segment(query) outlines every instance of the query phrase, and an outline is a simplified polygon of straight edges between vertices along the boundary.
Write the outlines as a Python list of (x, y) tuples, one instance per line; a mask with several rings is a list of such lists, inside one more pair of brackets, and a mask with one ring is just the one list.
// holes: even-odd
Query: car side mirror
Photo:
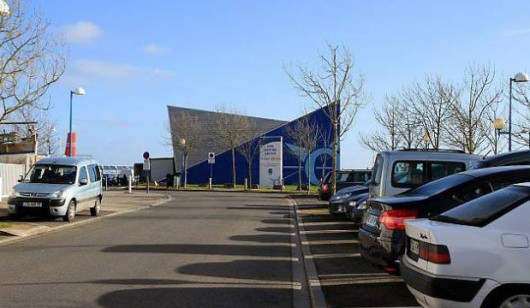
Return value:
[(23, 175), (20, 175), (18, 180), (16, 181), (20, 182), (23, 182), (24, 179)]
[(79, 185), (82, 186), (86, 185), (88, 184), (88, 180), (86, 179), (80, 179), (79, 181)]

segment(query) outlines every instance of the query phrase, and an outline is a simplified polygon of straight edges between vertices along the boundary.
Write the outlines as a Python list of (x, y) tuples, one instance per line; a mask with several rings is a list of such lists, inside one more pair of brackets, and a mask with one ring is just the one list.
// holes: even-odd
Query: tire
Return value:
[(76, 212), (76, 202), (73, 200), (71, 200), (68, 205), (67, 211), (65, 215), (63, 216), (63, 220), (66, 222), (70, 222), (74, 220)]
[(530, 287), (525, 288), (519, 287), (507, 289), (497, 294), (481, 307), (493, 308), (522, 307), (528, 307), (528, 303), (530, 303)]
[(101, 204), (101, 199), (98, 197), (95, 202), (94, 207), (90, 208), (90, 210), (91, 216), (95, 217), (99, 216), (100, 212)]

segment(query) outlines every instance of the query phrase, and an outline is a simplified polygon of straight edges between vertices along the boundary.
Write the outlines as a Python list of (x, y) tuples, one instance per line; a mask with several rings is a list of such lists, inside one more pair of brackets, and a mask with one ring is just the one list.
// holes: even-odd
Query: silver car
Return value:
[(95, 160), (83, 158), (68, 157), (60, 158), (46, 158), (39, 161), (31, 168), (24, 178), (21, 178), (20, 183), (14, 186), (12, 195), (8, 198), (8, 211), (10, 216), (14, 218), (25, 216), (35, 216), (62, 217), (64, 221), (71, 221), (75, 218), (76, 212), (89, 209), (92, 216), (99, 216), (102, 198), (102, 190), (101, 169)]

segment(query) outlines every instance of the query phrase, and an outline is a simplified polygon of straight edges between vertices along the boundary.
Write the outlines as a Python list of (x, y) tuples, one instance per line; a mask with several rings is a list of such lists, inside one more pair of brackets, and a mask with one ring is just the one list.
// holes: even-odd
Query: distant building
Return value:
[[(257, 127), (255, 137), (244, 142), (256, 144), (260, 148), (272, 141), (282, 140), (281, 175), (284, 184), (298, 184), (298, 156), (302, 157), (302, 178), (304, 185), (310, 177), (312, 184), (317, 184), (322, 176), (331, 169), (331, 164), (333, 128), (329, 119), (322, 110), (317, 110), (298, 119), (289, 122), (278, 120), (254, 117), (250, 117)], [(213, 168), (213, 184), (232, 183), (232, 161), (230, 149), (222, 146), (217, 140), (216, 128), (216, 118), (220, 113), (172, 106), (168, 106), (168, 113), (171, 125), (185, 114), (190, 114), (197, 117), (206, 136), (206, 141), (196, 148), (190, 155), (188, 159), (188, 183), (195, 184), (202, 184), (207, 183), (210, 176), (210, 166), (208, 162), (208, 152), (215, 152), (216, 156)], [(301, 151), (292, 139), (287, 135), (286, 130), (289, 126), (294, 127), (297, 121), (306, 117), (313, 123), (317, 124), (321, 132), (315, 149), (309, 158), (305, 151)], [(253, 184), (260, 184), (260, 176), (262, 181), (265, 175), (260, 173), (268, 172), (272, 174), (270, 169), (264, 168), (264, 156), (269, 154), (263, 147), (263, 152), (259, 152), (255, 155), (251, 165), (252, 171)], [(244, 184), (244, 178), (248, 178), (248, 168), (247, 163), (243, 155), (236, 151), (236, 175), (238, 184)], [(180, 172), (182, 168), (182, 154), (174, 139), (173, 147), (176, 164), (176, 171)], [(336, 159), (338, 168), (340, 159)]]

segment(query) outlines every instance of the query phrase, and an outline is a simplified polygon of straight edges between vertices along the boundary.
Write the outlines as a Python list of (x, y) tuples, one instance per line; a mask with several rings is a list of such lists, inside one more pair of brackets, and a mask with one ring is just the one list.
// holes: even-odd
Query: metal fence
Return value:
[(4, 198), (8, 196), (11, 192), (13, 187), (17, 182), (21, 175), (25, 175), (25, 166), (17, 164), (10, 164), (0, 163), (0, 198)]

